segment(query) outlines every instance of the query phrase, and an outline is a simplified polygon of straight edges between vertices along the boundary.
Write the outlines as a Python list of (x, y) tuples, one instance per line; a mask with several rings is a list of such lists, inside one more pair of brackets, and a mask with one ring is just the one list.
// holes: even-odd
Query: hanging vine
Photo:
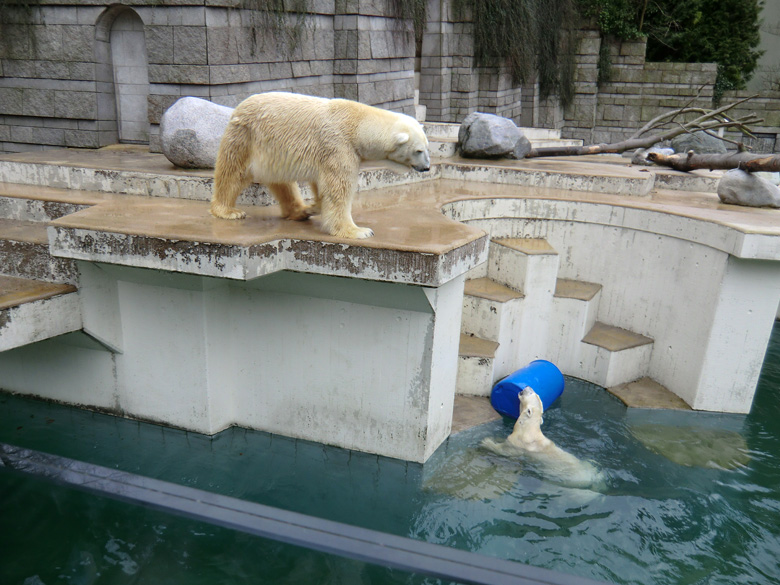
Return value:
[(247, 12), (249, 16), (249, 24), (252, 30), (252, 55), (257, 51), (257, 37), (264, 38), (264, 33), (271, 32), (270, 37), (276, 44), (282, 54), (290, 56), (299, 45), (303, 34), (311, 21), (308, 17), (312, 14), (312, 0), (239, 0), (239, 7)]
[(393, 16), (403, 23), (411, 23), (417, 45), (421, 42), (427, 21), (427, 0), (389, 0)]
[(478, 65), (483, 66), (507, 65), (514, 83), (523, 83), (538, 78), (541, 97), (546, 98), (556, 92), (564, 105), (568, 105), (574, 96), (574, 58), (576, 11), (575, 0), (454, 0), (455, 13), (462, 16), (470, 14), (473, 25), (474, 56)]

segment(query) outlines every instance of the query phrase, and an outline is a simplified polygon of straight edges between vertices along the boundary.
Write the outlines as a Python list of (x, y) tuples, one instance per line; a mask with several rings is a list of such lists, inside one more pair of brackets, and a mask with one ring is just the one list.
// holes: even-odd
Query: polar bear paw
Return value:
[(291, 211), (288, 214), (283, 216), (285, 218), (290, 220), (299, 221), (304, 221), (309, 219), (311, 215), (312, 215), (307, 207), (301, 207), (301, 208)]
[(246, 212), (242, 211), (235, 207), (211, 206), (210, 211), (211, 215), (218, 218), (232, 220), (244, 219), (246, 216)]
[(363, 239), (373, 237), (374, 233), (372, 229), (355, 226), (332, 231), (331, 235), (341, 238), (350, 239)]

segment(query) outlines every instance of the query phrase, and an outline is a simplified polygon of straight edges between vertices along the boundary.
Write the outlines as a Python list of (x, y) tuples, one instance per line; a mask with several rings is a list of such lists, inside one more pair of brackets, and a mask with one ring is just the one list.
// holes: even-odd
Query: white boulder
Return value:
[(780, 187), (774, 184), (761, 176), (757, 176), (739, 169), (732, 169), (725, 173), (718, 184), (717, 193), (723, 203), (755, 207), (767, 207), (780, 208)]
[(234, 109), (195, 97), (183, 97), (175, 102), (163, 115), (160, 123), (161, 150), (171, 163), (184, 168), (214, 168), (221, 138)]

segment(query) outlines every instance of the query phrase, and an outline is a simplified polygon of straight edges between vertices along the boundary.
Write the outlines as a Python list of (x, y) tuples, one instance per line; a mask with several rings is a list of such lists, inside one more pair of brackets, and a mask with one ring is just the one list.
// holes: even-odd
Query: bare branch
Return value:
[[(719, 136), (712, 131), (728, 128), (752, 137), (754, 136), (748, 125), (764, 122), (753, 113), (733, 120), (724, 114), (737, 106), (757, 96), (751, 96), (713, 110), (687, 106), (682, 108), (661, 114), (648, 122), (637, 132), (627, 139), (616, 143), (566, 147), (545, 147), (531, 150), (526, 156), (529, 158), (545, 156), (565, 156), (608, 153), (619, 153), (640, 148), (646, 149), (660, 142), (674, 138), (684, 133), (693, 134), (697, 132), (703, 132), (732, 144), (741, 144), (736, 141)], [(686, 122), (675, 120), (679, 116), (692, 113), (700, 115), (693, 120)], [(675, 126), (662, 131), (663, 127), (671, 124)], [(646, 134), (653, 130), (659, 130), (657, 134)]]

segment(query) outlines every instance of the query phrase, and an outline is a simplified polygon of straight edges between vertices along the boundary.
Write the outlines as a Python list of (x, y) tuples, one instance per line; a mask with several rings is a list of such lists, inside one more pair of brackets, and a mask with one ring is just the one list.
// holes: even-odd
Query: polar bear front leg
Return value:
[(313, 197), (313, 203), (307, 206), (307, 212), (311, 215), (317, 215), (321, 214), (322, 205), (320, 192), (316, 182), (311, 182), (310, 187)]
[(346, 178), (336, 173), (322, 173), (317, 187), (321, 190), (321, 206), (323, 227), (326, 232), (336, 237), (352, 239), (362, 239), (371, 237), (375, 234), (372, 229), (357, 226), (352, 219), (351, 211), (352, 201), (356, 190), (357, 176)]
[(281, 214), (283, 218), (299, 221), (307, 220), (311, 214), (302, 199), (299, 187), (297, 183), (286, 183), (270, 184), (267, 186), (279, 203), (281, 208)]

